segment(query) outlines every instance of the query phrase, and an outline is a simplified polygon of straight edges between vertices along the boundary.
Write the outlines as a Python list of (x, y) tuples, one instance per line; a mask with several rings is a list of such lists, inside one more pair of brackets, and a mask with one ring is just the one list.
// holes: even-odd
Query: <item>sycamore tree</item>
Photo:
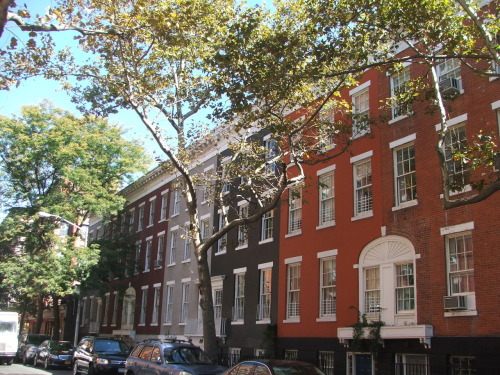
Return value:
[[(259, 7), (247, 7), (228, 0), (172, 0), (152, 3), (141, 0), (117, 1), (61, 0), (38, 22), (30, 22), (29, 9), (20, 9), (10, 17), (30, 38), (23, 47), (14, 39), (0, 57), (4, 67), (0, 83), (6, 87), (36, 74), (61, 80), (85, 113), (106, 115), (121, 109), (133, 110), (165, 153), (159, 161), (168, 163), (179, 177), (176, 186), (182, 193), (186, 202), (191, 225), (189, 234), (193, 241), (198, 268), (205, 348), (212, 357), (217, 352), (208, 260), (208, 250), (231, 229), (257, 221), (276, 206), (286, 189), (305, 180), (305, 167), (346, 151), (355, 137), (350, 122), (353, 117), (360, 125), (359, 132), (379, 119), (356, 118), (351, 105), (339, 96), (340, 89), (355, 85), (362, 72), (371, 67), (395, 72), (408, 62), (426, 64), (430, 79), (412, 82), (387, 102), (389, 109), (396, 102), (409, 102), (426, 97), (441, 114), (442, 130), (437, 152), (442, 154), (447, 115), (434, 71), (443, 58), (457, 58), (485, 74), (492, 74), (491, 63), (500, 63), (494, 39), (499, 29), (495, 5), (479, 10), (474, 2), (445, 0), (392, 1), (354, 0), (307, 0), (275, 2), (273, 13)], [(210, 184), (211, 200), (223, 213), (223, 225), (203, 239), (198, 216), (199, 186)], [(229, 148), (220, 167), (211, 174), (193, 173), (195, 155), (208, 143), (216, 149), (222, 143)], [(73, 56), (70, 50), (54, 44), (51, 32), (74, 30), (81, 54), (88, 56), (88, 60)], [(235, 199), (246, 199), (253, 203), (251, 212), (239, 217)], [(226, 184), (241, 178), (237, 198), (224, 193)], [(491, 162), (496, 153), (493, 143), (488, 143), (480, 167)], [(493, 180), (477, 184), (485, 191), (497, 191), (497, 176)], [(444, 191), (452, 187), (442, 159)], [(398, 47), (403, 43), (410, 48), (410, 55), (397, 55)], [(263, 145), (258, 135), (264, 132), (269, 135), (269, 142)], [(472, 149), (456, 157), (471, 158), (476, 151)], [(207, 121), (199, 123), (200, 115), (209, 113)], [(337, 145), (331, 152), (325, 152), (325, 145)], [(329, 116), (333, 110), (341, 116)]]
[[(123, 130), (101, 118), (89, 116), (79, 118), (65, 111), (44, 105), (23, 107), (21, 115), (10, 118), (0, 116), (0, 189), (2, 193), (0, 204), (3, 212), (8, 212), (1, 229), (2, 261), (0, 270), (3, 285), (33, 299), (41, 297), (51, 299), (56, 307), (58, 297), (75, 292), (75, 282), (85, 281), (91, 267), (98, 261), (99, 249), (95, 246), (87, 247), (81, 231), (91, 215), (105, 216), (114, 214), (124, 206), (124, 198), (117, 194), (123, 183), (135, 172), (143, 171), (146, 166), (142, 147), (123, 138)], [(40, 212), (51, 213), (49, 217), (40, 216)], [(67, 227), (60, 217), (73, 224)]]

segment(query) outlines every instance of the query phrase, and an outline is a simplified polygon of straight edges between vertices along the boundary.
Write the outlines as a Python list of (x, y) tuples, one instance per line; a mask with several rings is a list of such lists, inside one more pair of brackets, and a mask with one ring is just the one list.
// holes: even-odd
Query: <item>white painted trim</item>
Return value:
[(474, 229), (474, 222), (472, 221), (470, 222), (464, 223), (451, 226), (443, 227), (439, 230), (441, 235), (445, 235), (462, 232), (469, 231)]
[[(446, 121), (447, 126), (450, 127), (466, 121), (467, 121), (468, 115), (467, 113), (460, 115)], [(441, 130), (441, 123), (435, 125), (436, 132)]]
[(318, 259), (330, 257), (339, 255), (338, 254), (338, 250), (336, 249), (332, 249), (334, 250), (330, 250), (319, 252), (317, 253), (317, 257)]
[(241, 267), (243, 268), (238, 268), (233, 270), (233, 274), (239, 274), (246, 273), (247, 271), (247, 267)]
[(371, 81), (369, 80), (358, 86), (354, 88), (349, 91), (349, 95), (352, 96), (362, 91), (367, 88), (371, 85)]
[(272, 268), (273, 266), (273, 262), (266, 262), (268, 263), (263, 263), (258, 265), (258, 269), (265, 269)]
[(350, 163), (355, 163), (359, 161), (370, 157), (373, 156), (373, 150), (371, 150), (356, 156), (350, 158)]
[(333, 165), (326, 167), (317, 171), (316, 174), (318, 176), (325, 174), (326, 174), (335, 170), (336, 168), (336, 164), (333, 164)]
[(416, 138), (416, 133), (414, 133), (412, 134), (394, 141), (389, 143), (389, 148), (392, 149), (407, 143), (414, 141)]
[(297, 263), (302, 261), (302, 256), (295, 256), (297, 257), (288, 258), (284, 260), (284, 263), (287, 264)]

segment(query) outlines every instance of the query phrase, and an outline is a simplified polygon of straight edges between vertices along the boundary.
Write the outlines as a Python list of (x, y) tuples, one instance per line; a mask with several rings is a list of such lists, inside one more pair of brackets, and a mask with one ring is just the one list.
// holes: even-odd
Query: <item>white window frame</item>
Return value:
[(288, 235), (294, 235), (301, 234), (302, 230), (302, 188), (303, 187), (299, 186), (289, 188), (289, 208), (288, 212), (289, 216), (288, 225)]
[[(319, 286), (320, 290), (319, 321), (331, 319), (336, 317), (336, 256), (323, 256), (319, 257), (320, 265), (320, 281)], [(327, 271), (326, 266), (328, 263), (332, 266), (329, 272)], [(331, 296), (331, 298), (327, 298), (327, 296)]]
[[(227, 233), (219, 239), (217, 243), (216, 253), (214, 254), (221, 254), (226, 253), (227, 249)], [(218, 212), (218, 229), (220, 230), (223, 226), (224, 213), (220, 209)]]
[[(352, 98), (352, 111), (353, 115), (352, 128), (352, 133), (353, 139), (364, 135), (370, 133), (370, 127), (365, 125), (366, 120), (365, 119), (368, 114), (370, 110), (369, 99), (369, 87), (372, 81), (368, 81), (349, 92)], [(363, 125), (364, 129), (363, 129), (358, 125)]]
[(417, 189), (415, 155), (415, 150), (414, 143), (408, 143), (393, 149), (394, 167), (395, 201), (396, 207), (414, 205), (417, 201)]
[[(128, 229), (129, 227), (129, 233), (133, 233), (134, 232), (135, 222), (135, 209), (131, 209), (129, 212), (129, 224)], [(97, 236), (96, 234), (96, 238), (98, 238)]]
[(181, 294), (181, 308), (179, 322), (181, 324), (185, 324), (187, 323), (189, 307), (189, 299), (190, 279), (183, 279), (182, 281)]
[(157, 234), (157, 251), (156, 262), (157, 262), (156, 266), (158, 267), (162, 267), (165, 251), (165, 240), (166, 236), (165, 235), (165, 231), (164, 231)]
[(156, 204), (156, 197), (152, 198), (151, 198), (149, 202), (149, 210), (148, 223), (148, 227), (150, 227), (154, 225), (154, 220)]
[(161, 288), (161, 284), (154, 284), (153, 309), (152, 316), (151, 325), (158, 325), (159, 320), (158, 322), (160, 311), (160, 302)]
[(177, 188), (173, 193), (172, 195), (173, 199), (172, 212), (172, 216), (174, 216), (179, 215), (180, 211), (180, 192)]
[(161, 192), (161, 205), (160, 218), (160, 222), (163, 221), (164, 221), (167, 219), (168, 209), (168, 194), (169, 190), (168, 189), (166, 190)]
[(396, 279), (395, 286), (395, 303), (396, 313), (401, 313), (414, 312), (416, 307), (416, 296), (415, 273), (415, 267), (414, 262), (397, 263), (395, 265), (395, 275)]
[(137, 241), (135, 244), (135, 254), (134, 271), (134, 275), (140, 274), (139, 273), (140, 269), (139, 271), (140, 263), (142, 242), (141, 241)]
[[(391, 97), (393, 97), (402, 89), (404, 85), (411, 81), (410, 68), (408, 65), (404, 69), (390, 77), (390, 81)], [(391, 116), (392, 120), (388, 122), (390, 124), (403, 118), (406, 118), (410, 114), (411, 110), (408, 103), (399, 103), (395, 100), (391, 109)]]
[(144, 225), (145, 203), (142, 203), (139, 207), (138, 220), (137, 231), (141, 231), (142, 230)]
[(246, 268), (241, 268), (233, 270), (234, 278), (234, 289), (233, 316), (232, 323), (240, 323), (240, 324), (244, 321), (245, 301), (245, 282)]
[(179, 235), (179, 228), (180, 227), (176, 226), (172, 228), (171, 227), (170, 236), (170, 242), (169, 251), (168, 266), (171, 266), (176, 264), (177, 251)]
[[(353, 174), (354, 182), (353, 180), (354, 194), (354, 219), (362, 218), (370, 216), (373, 216), (373, 186), (371, 160), (372, 152), (367, 152), (359, 157), (351, 158), (351, 162), (353, 165)], [(369, 165), (369, 174), (364, 172), (368, 171), (366, 166)], [(359, 174), (361, 170), (363, 173)]]
[(374, 319), (378, 318), (381, 311), (381, 283), (380, 266), (376, 266), (364, 268), (363, 272), (364, 294), (364, 311), (367, 317), (374, 318)]
[(458, 89), (460, 93), (464, 92), (462, 84), (461, 69), (461, 63), (460, 59), (456, 58), (448, 58), (441, 62), (437, 66), (437, 71), (439, 83), (448, 78), (453, 78), (457, 80), (458, 84)]
[(153, 236), (146, 238), (145, 258), (144, 268), (144, 272), (146, 272), (150, 271), (151, 260), (152, 250), (153, 240)]
[(119, 300), (119, 296), (117, 291), (116, 291), (114, 292), (113, 293), (113, 306), (112, 319), (111, 326), (116, 326), (117, 322), (118, 314)]
[[(474, 283), (475, 271), (474, 266), (459, 269), (461, 264), (474, 264), (474, 257), (472, 233), (471, 231), (466, 231), (464, 232), (453, 233), (445, 236), (446, 246), (447, 268), (447, 275), (448, 295), (471, 295), (475, 294), (475, 281)], [(463, 290), (461, 280), (465, 278), (468, 287)], [(454, 257), (451, 252), (451, 243), (455, 243)], [(463, 241), (462, 247), (457, 246), (457, 240)], [(459, 253), (458, 248), (463, 248), (464, 250)], [(456, 289), (455, 285), (459, 285), (460, 290)], [(459, 255), (461, 255), (460, 258), (463, 261), (458, 261)], [(457, 277), (459, 281), (458, 283), (454, 281)], [(469, 244), (471, 248), (465, 246), (463, 246)]]
[[(245, 248), (248, 246), (248, 226), (243, 224), (238, 226), (238, 235), (237, 233), (238, 244), (236, 249), (240, 249)], [(239, 216), (240, 218), (244, 218), (248, 217), (249, 211), (249, 203), (245, 201), (242, 201), (238, 203)]]
[(205, 242), (207, 238), (211, 235), (210, 230), (210, 214), (209, 214), (202, 216), (200, 219), (200, 228), (201, 242)]
[(268, 175), (275, 174), (276, 172), (276, 163), (275, 158), (278, 154), (278, 149), (276, 140), (272, 138), (271, 138), (269, 134), (268, 136), (264, 137), (265, 147), (266, 152), (265, 156), (266, 164), (265, 173)]
[(147, 302), (148, 298), (148, 291), (149, 287), (148, 286), (144, 286), (140, 289), (142, 290), (141, 299), (141, 305), (140, 316), (139, 325), (143, 327), (146, 323)]
[(260, 276), (259, 277), (259, 302), (257, 312), (257, 322), (270, 322), (271, 316), (272, 290), (272, 268), (273, 264), (270, 262), (258, 266)]
[(333, 123), (335, 118), (335, 108), (332, 106), (331, 108), (323, 109), (320, 113), (320, 121), (318, 129), (318, 138), (319, 138), (318, 142), (320, 151), (323, 152), (329, 151), (335, 147), (335, 142), (334, 135), (328, 133), (331, 127), (328, 123)]
[[(317, 172), (318, 179), (318, 183), (319, 215), (318, 219), (319, 223), (317, 229), (327, 226), (335, 225), (335, 187), (334, 183), (335, 181), (334, 176), (335, 164), (329, 167)], [(330, 202), (331, 208), (331, 212), (328, 216), (327, 210), (328, 202)], [(331, 181), (324, 182), (325, 179), (329, 179)], [(326, 195), (323, 193), (326, 191)]]
[(165, 294), (165, 305), (164, 324), (172, 324), (173, 312), (173, 305), (174, 291), (175, 281), (169, 281), (166, 283)]
[(300, 295), (301, 267), (302, 257), (296, 257), (284, 260), (287, 268), (287, 285), (286, 308), (286, 319), (283, 323), (294, 322), (300, 322)]
[(184, 229), (185, 237), (184, 242), (183, 253), (182, 262), (189, 262), (191, 258), (191, 248), (192, 240), (189, 229), (190, 227), (190, 223), (188, 222), (184, 224)]
[(469, 181), (468, 180), (467, 172), (469, 171), (466, 165), (460, 159), (459, 161), (455, 160), (451, 151), (453, 148), (458, 149), (462, 147), (466, 147), (467, 137), (465, 121), (449, 127), (445, 135), (444, 149), (445, 165), (448, 171), (448, 176), (450, 180), (456, 176), (460, 176), (464, 185), (464, 189), (466, 189)]
[(272, 241), (273, 239), (274, 210), (270, 210), (263, 215), (261, 219), (261, 235), (260, 244)]

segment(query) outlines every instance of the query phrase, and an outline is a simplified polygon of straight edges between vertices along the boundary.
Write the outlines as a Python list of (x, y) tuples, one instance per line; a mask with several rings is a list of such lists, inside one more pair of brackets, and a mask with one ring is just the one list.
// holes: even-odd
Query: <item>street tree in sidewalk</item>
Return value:
[[(120, 128), (100, 118), (89, 116), (79, 118), (65, 111), (44, 105), (23, 107), (20, 117), (0, 117), (0, 187), (2, 191), (1, 208), (8, 213), (2, 224), (1, 236), (3, 255), (0, 272), (3, 276), (2, 284), (31, 298), (44, 297), (57, 301), (58, 297), (75, 292), (74, 282), (85, 280), (89, 270), (98, 260), (99, 250), (97, 246), (88, 247), (77, 237), (86, 235), (75, 228), (84, 226), (91, 215), (104, 216), (114, 214), (124, 206), (124, 198), (117, 195), (121, 187), (133, 173), (145, 170), (145, 159), (140, 146), (125, 139)], [(56, 215), (76, 225), (67, 227), (61, 220), (53, 219)], [(52, 213), (52, 217), (39, 217), (39, 211)]]

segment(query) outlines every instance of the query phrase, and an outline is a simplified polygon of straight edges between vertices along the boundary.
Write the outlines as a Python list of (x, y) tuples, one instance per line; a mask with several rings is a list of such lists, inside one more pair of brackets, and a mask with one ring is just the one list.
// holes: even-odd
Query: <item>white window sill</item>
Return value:
[(321, 225), (316, 226), (316, 230), (320, 230), (323, 229), (333, 227), (337, 224), (336, 223), (335, 221), (331, 221), (331, 222), (321, 224)]
[(286, 234), (285, 237), (286, 238), (288, 238), (300, 235), (302, 234), (302, 230), (300, 230), (290, 233)]
[(260, 245), (273, 242), (273, 238), (271, 238), (263, 240), (258, 243)]
[(185, 259), (187, 260), (183, 260), (182, 263), (183, 264), (190, 263), (191, 261), (191, 259)]
[(244, 244), (246, 245), (242, 245), (235, 248), (235, 250), (240, 250), (248, 248), (248, 244)]
[(406, 202), (400, 204), (400, 205), (393, 207), (392, 206), (392, 211), (396, 211), (410, 207), (412, 207), (418, 205), (418, 200), (414, 200)]
[(453, 317), (472, 316), (477, 316), (478, 314), (477, 310), (458, 310), (456, 311), (448, 311), (444, 313), (444, 317)]
[(168, 266), (166, 267), (171, 267), (176, 265), (176, 263), (171, 263), (166, 265)]
[(262, 320), (258, 320), (257, 319), (256, 324), (269, 324), (271, 323), (270, 319), (264, 319)]
[(152, 223), (148, 225), (147, 228), (149, 228), (153, 227), (154, 223)]
[(351, 218), (351, 221), (355, 221), (371, 217), (375, 216), (374, 215), (372, 210), (366, 212), (364, 212), (355, 216)]
[(150, 271), (149, 267), (148, 269), (144, 269), (143, 272), (144, 273), (148, 273)]
[(219, 251), (214, 254), (216, 256), (225, 254), (228, 252), (225, 250), (221, 251)]
[(172, 326), (172, 323), (171, 322), (170, 322), (163, 323), (163, 326)]
[(244, 325), (244, 320), (238, 320), (236, 321), (231, 321), (231, 325)]
[[(473, 191), (471, 185), (466, 185), (462, 190), (458, 191), (454, 191), (449, 193), (450, 196), (454, 196), (465, 193)], [(442, 194), (440, 194), (440, 198), (443, 199), (444, 197), (444, 195)]]
[(336, 315), (334, 315), (330, 316), (320, 317), (316, 319), (316, 322), (332, 322), (337, 320), (336, 317)]
[(409, 117), (412, 114), (404, 114), (406, 115), (401, 115), (394, 118), (390, 120), (389, 120), (388, 124), (390, 125), (397, 122)]
[(296, 323), (300, 323), (300, 317), (295, 317), (291, 318), (288, 318), (284, 320), (283, 321), (284, 324), (293, 323), (291, 324)]
[(166, 218), (163, 218), (159, 220), (158, 223), (161, 223), (166, 221)]

